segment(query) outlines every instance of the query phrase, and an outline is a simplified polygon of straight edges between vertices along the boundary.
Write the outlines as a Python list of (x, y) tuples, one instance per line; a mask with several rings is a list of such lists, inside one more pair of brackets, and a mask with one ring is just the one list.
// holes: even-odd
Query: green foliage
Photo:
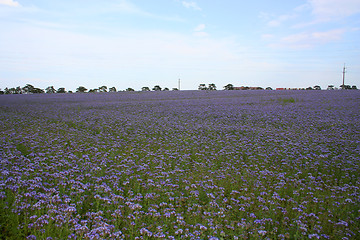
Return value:
[(226, 84), (228, 85), (224, 86), (224, 90), (234, 90), (234, 88), (233, 84)]
[(21, 152), (22, 155), (26, 157), (27, 156), (31, 153), (31, 151), (29, 147), (28, 147), (24, 144), (22, 143), (20, 143), (16, 145), (16, 149)]
[(25, 232), (21, 229), (18, 228), (19, 225), (22, 220), (23, 222), (23, 216), (20, 215), (20, 216), (15, 213), (11, 211), (11, 207), (14, 203), (15, 199), (15, 193), (12, 192), (8, 190), (6, 192), (7, 198), (3, 199), (0, 199), (0, 240), (24, 239), (25, 237)]
[(295, 103), (296, 101), (297, 100), (292, 97), (289, 98), (278, 98), (278, 102), (284, 105), (287, 104), (291, 103)]
[(77, 92), (83, 93), (87, 91), (87, 87), (86, 89), (84, 86), (80, 86), (76, 89), (76, 93)]

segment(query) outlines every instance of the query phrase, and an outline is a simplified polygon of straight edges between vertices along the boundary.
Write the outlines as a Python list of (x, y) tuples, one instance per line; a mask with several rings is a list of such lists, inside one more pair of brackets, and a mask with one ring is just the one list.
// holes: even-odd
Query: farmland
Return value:
[(360, 237), (360, 91), (199, 91), (145, 92), (81, 94), (2, 95), (0, 100), (0, 239), (266, 239), (355, 239)]

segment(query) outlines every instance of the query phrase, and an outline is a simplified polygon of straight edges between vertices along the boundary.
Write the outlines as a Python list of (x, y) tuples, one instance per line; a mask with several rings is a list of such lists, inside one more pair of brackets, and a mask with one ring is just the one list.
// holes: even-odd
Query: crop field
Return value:
[(111, 93), (6, 95), (0, 97), (0, 239), (241, 239), (360, 239), (360, 91), (340, 91), (208, 91), (128, 92)]

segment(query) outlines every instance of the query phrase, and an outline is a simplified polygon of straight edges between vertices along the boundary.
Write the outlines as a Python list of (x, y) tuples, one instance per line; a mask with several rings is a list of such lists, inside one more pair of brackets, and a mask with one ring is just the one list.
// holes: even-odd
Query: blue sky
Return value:
[(152, 88), (155, 85), (171, 88), (177, 87), (178, 79), (181, 78), (181, 89), (196, 89), (200, 83), (215, 83), (220, 90), (229, 82), (236, 86), (287, 87), (305, 87), (319, 85), (324, 88), (331, 84), (337, 86), (341, 85), (343, 63), (347, 65), (346, 84), (360, 86), (360, 0), (275, 0), (271, 1), (265, 0), (241, 1), (183, 0), (64, 0), (60, 1), (38, 0), (0, 0), (0, 88), (22, 86), (30, 83), (37, 87), (44, 88), (53, 84), (54, 88), (64, 87), (68, 90), (73, 90), (82, 85), (89, 89), (105, 85), (109, 87), (114, 86), (119, 90), (131, 87), (138, 90), (145, 86)]

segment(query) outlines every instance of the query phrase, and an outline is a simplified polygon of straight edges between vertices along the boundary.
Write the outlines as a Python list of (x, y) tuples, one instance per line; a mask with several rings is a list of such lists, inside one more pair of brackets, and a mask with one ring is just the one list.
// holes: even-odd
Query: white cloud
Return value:
[(206, 25), (204, 24), (200, 24), (194, 28), (194, 32), (193, 35), (197, 37), (208, 37), (209, 35), (208, 33), (204, 31), (206, 27)]
[(277, 17), (277, 18), (272, 20), (268, 22), (268, 26), (272, 27), (276, 27), (281, 25), (284, 22), (288, 21), (288, 20), (296, 18), (298, 16), (295, 14), (285, 14), (287, 15), (282, 15)]
[(345, 29), (336, 29), (332, 30), (324, 32), (315, 32), (311, 34), (312, 39), (316, 40), (314, 41), (325, 42), (336, 41), (342, 39), (342, 35), (346, 32)]
[(17, 2), (12, 0), (0, 0), (0, 4), (3, 5), (5, 5), (13, 7), (18, 7), (22, 6)]
[(126, 0), (121, 0), (119, 3), (115, 4), (113, 9), (106, 9), (106, 11), (116, 11), (125, 13), (145, 17), (167, 21), (175, 21), (180, 22), (185, 21), (177, 16), (166, 16), (154, 14), (150, 12), (145, 11), (134, 4)]
[(202, 9), (198, 6), (196, 2), (194, 2), (182, 1), (183, 6), (187, 8), (191, 8), (195, 10), (201, 11)]
[(201, 31), (197, 31), (199, 32), (194, 32), (193, 35), (197, 37), (207, 37), (210, 35), (208, 33)]
[(300, 17), (305, 17), (307, 13), (311, 13), (313, 17), (310, 21), (299, 22), (293, 25), (292, 28), (302, 28), (324, 23), (324, 22), (337, 21), (340, 19), (356, 14), (360, 14), (360, 1), (358, 0), (307, 0), (307, 3), (300, 5), (292, 10), (291, 12), (279, 16), (275, 16), (267, 13), (261, 12), (259, 17), (268, 23), (266, 24), (271, 27), (277, 27), (290, 20), (295, 18), (300, 19)]
[(345, 29), (332, 29), (334, 30), (327, 31), (309, 32), (305, 32), (289, 35), (285, 37), (282, 38), (278, 44), (273, 44), (270, 46), (277, 47), (287, 47), (300, 49), (307, 48), (311, 48), (319, 44), (324, 44), (330, 42), (341, 40), (343, 35), (346, 31)]
[[(94, 87), (90, 81), (98, 82), (100, 78), (107, 78), (113, 81), (119, 81), (117, 86), (128, 86), (129, 81), (143, 81), (144, 75), (155, 84), (165, 85), (170, 77), (174, 77), (174, 73), (185, 72), (189, 75), (203, 73), (207, 75), (210, 67), (214, 72), (216, 67), (220, 69), (220, 65), (227, 67), (237, 57), (233, 50), (237, 47), (233, 40), (224, 39), (200, 38), (172, 32), (127, 30), (116, 36), (109, 37), (88, 35), (68, 32), (60, 29), (53, 29), (34, 27), (20, 27), (12, 28), (0, 25), (0, 30), (12, 29), (6, 37), (1, 39), (0, 50), (4, 55), (0, 57), (0, 71), (10, 71), (15, 74), (28, 71), (49, 78), (56, 76), (67, 81), (69, 85), (63, 85), (73, 88), (72, 84), (78, 84), (81, 78), (90, 80), (86, 87)], [(196, 35), (204, 35), (204, 32), (197, 32)], [(158, 80), (161, 75), (163, 83)], [(24, 39), (19, 39), (18, 36), (24, 36)], [(143, 86), (135, 86), (140, 89)]]
[(272, 34), (262, 34), (261, 37), (263, 40), (269, 40), (274, 38), (274, 35)]
[(295, 12), (301, 12), (311, 9), (311, 7), (309, 3), (305, 3), (305, 4), (299, 6), (294, 9)]
[(316, 17), (316, 18), (320, 20), (327, 21), (331, 20), (345, 17), (360, 13), (360, 1), (358, 0), (308, 0), (309, 3), (312, 8), (312, 12)]
[(269, 21), (273, 16), (266, 12), (260, 12), (258, 16), (259, 18), (264, 20), (265, 21)]
[(196, 31), (203, 31), (205, 29), (206, 25), (204, 24), (200, 24), (193, 30)]

